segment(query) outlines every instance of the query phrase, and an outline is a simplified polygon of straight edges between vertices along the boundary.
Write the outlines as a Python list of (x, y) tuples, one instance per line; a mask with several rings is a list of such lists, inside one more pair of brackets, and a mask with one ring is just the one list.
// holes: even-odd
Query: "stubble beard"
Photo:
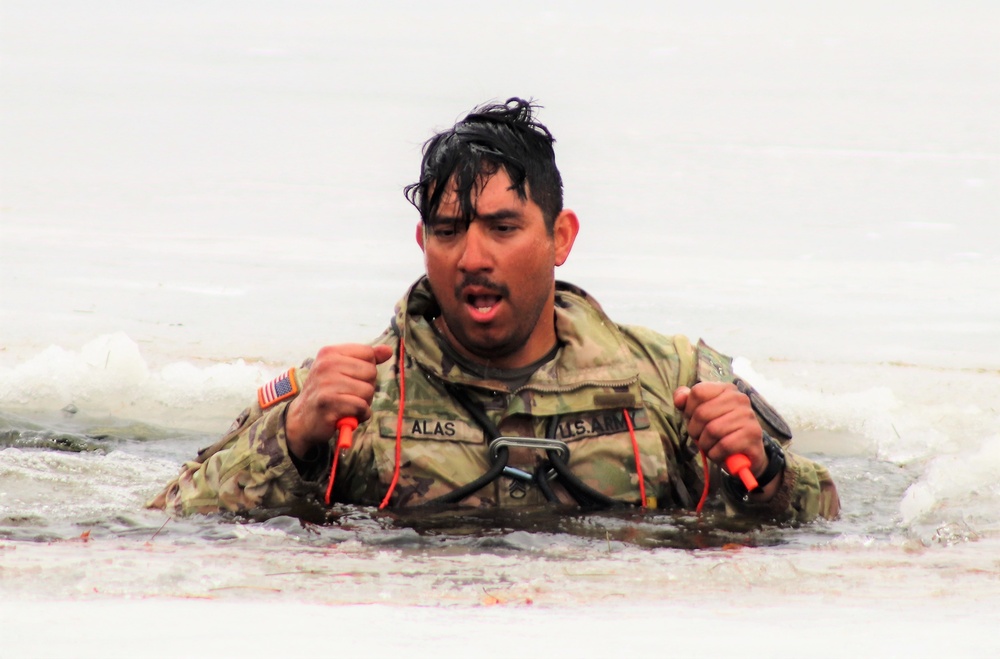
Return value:
[[(460, 292), (465, 285), (476, 285), (492, 289), (501, 294), (504, 303), (508, 305), (513, 325), (510, 331), (505, 336), (490, 337), (490, 328), (485, 328), (482, 337), (475, 336), (474, 332), (466, 331), (466, 324), (459, 318), (454, 316), (442, 307), (441, 318), (445, 326), (446, 336), (459, 345), (453, 347), (463, 350), (487, 364), (514, 355), (526, 346), (539, 321), (546, 306), (548, 293), (539, 297), (527, 310), (522, 311), (512, 306), (508, 288), (504, 285), (488, 281), (485, 277), (472, 275), (455, 288), (455, 299), (460, 309), (465, 303)], [(468, 323), (474, 328), (476, 324)]]

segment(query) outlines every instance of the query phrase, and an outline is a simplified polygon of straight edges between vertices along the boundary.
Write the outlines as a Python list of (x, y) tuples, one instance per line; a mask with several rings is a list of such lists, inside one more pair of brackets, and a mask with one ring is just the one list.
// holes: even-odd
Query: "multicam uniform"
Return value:
[[(792, 438), (782, 419), (751, 389), (732, 374), (730, 360), (701, 343), (696, 347), (682, 336), (666, 337), (643, 328), (615, 325), (585, 291), (557, 282), (555, 312), (559, 351), (512, 391), (506, 380), (470, 374), (444, 349), (431, 321), (439, 311), (425, 279), (420, 279), (400, 302), (390, 328), (376, 341), (394, 348), (394, 356), (379, 367), (371, 419), (355, 430), (353, 448), (340, 454), (332, 500), (378, 506), (390, 489), (400, 454), (397, 482), (388, 503), (390, 507), (414, 506), (431, 501), (481, 477), (491, 466), (488, 425), (504, 436), (549, 437), (566, 442), (571, 473), (602, 495), (624, 502), (640, 503), (640, 471), (647, 505), (665, 508), (694, 508), (704, 488), (702, 458), (686, 433), (683, 414), (673, 406), (673, 390), (700, 381), (734, 381), (750, 396), (764, 431), (785, 445)], [(149, 505), (177, 514), (220, 511), (298, 510), (323, 500), (330, 472), (330, 450), (316, 451), (305, 460), (292, 459), (287, 449), (284, 425), (285, 409), (308, 376), (308, 365), (288, 372), (285, 392), (261, 392), (258, 401), (242, 413), (227, 436), (183, 466), (180, 473)], [(732, 513), (802, 521), (838, 515), (839, 501), (834, 483), (824, 466), (786, 452), (786, 468), (777, 494), (766, 504), (747, 503), (720, 487), (719, 469), (713, 465), (711, 483)], [(524, 479), (503, 475), (461, 500), (467, 506), (517, 506), (546, 503), (541, 488)], [(509, 449), (509, 465), (522, 473), (550, 472), (544, 450), (516, 447)], [(549, 495), (567, 503), (575, 501), (558, 477), (550, 480)], [(487, 423), (476, 422), (470, 404), (486, 415)], [(405, 368), (400, 379), (400, 350)]]

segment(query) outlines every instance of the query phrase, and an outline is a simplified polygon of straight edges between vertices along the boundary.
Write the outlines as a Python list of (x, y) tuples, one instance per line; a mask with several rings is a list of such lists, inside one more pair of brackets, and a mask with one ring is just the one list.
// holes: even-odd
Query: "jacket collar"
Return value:
[[(556, 281), (555, 302), (556, 333), (561, 345), (555, 359), (541, 367), (521, 388), (550, 393), (567, 392), (589, 386), (620, 388), (635, 384), (639, 378), (633, 355), (617, 327), (605, 314), (598, 303), (583, 290), (570, 284)], [(438, 343), (439, 337), (431, 322), (440, 312), (426, 277), (422, 277), (409, 290), (397, 305), (392, 329), (405, 340), (407, 355), (432, 376), (458, 384), (506, 392), (507, 386), (498, 380), (482, 379), (466, 373), (445, 354)]]

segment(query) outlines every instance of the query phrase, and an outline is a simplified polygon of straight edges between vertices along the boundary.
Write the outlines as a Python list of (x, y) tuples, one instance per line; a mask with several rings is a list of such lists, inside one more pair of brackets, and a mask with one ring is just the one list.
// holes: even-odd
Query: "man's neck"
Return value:
[(538, 362), (557, 349), (559, 344), (555, 331), (554, 316), (551, 330), (534, 335), (521, 349), (513, 353), (497, 357), (479, 355), (467, 349), (452, 333), (443, 316), (437, 316), (432, 321), (432, 325), (435, 329), (442, 343), (448, 346), (452, 352), (462, 357), (465, 362), (484, 369), (505, 370), (518, 369), (529, 366)]
[(491, 364), (483, 364), (476, 362), (472, 362), (456, 351), (443, 337), (439, 336), (438, 340), (444, 353), (450, 357), (464, 373), (481, 380), (500, 381), (511, 391), (517, 390), (529, 380), (540, 367), (556, 358), (560, 348), (558, 344), (540, 359), (525, 366), (510, 369), (497, 367)]

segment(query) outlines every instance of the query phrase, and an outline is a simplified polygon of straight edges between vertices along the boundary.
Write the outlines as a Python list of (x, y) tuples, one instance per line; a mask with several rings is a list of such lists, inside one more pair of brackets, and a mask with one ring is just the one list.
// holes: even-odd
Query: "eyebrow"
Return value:
[[(484, 214), (477, 214), (472, 217), (471, 221), (477, 220), (487, 222), (494, 222), (512, 219), (523, 219), (523, 213), (514, 209), (501, 209), (495, 212)], [(439, 214), (430, 218), (427, 224), (431, 225), (442, 224), (456, 224), (464, 222), (464, 219), (460, 216), (441, 215)]]
[(489, 222), (511, 219), (520, 219), (523, 217), (523, 213), (517, 210), (511, 209), (502, 209), (492, 213), (481, 215), (477, 215), (475, 219), (477, 219)]

